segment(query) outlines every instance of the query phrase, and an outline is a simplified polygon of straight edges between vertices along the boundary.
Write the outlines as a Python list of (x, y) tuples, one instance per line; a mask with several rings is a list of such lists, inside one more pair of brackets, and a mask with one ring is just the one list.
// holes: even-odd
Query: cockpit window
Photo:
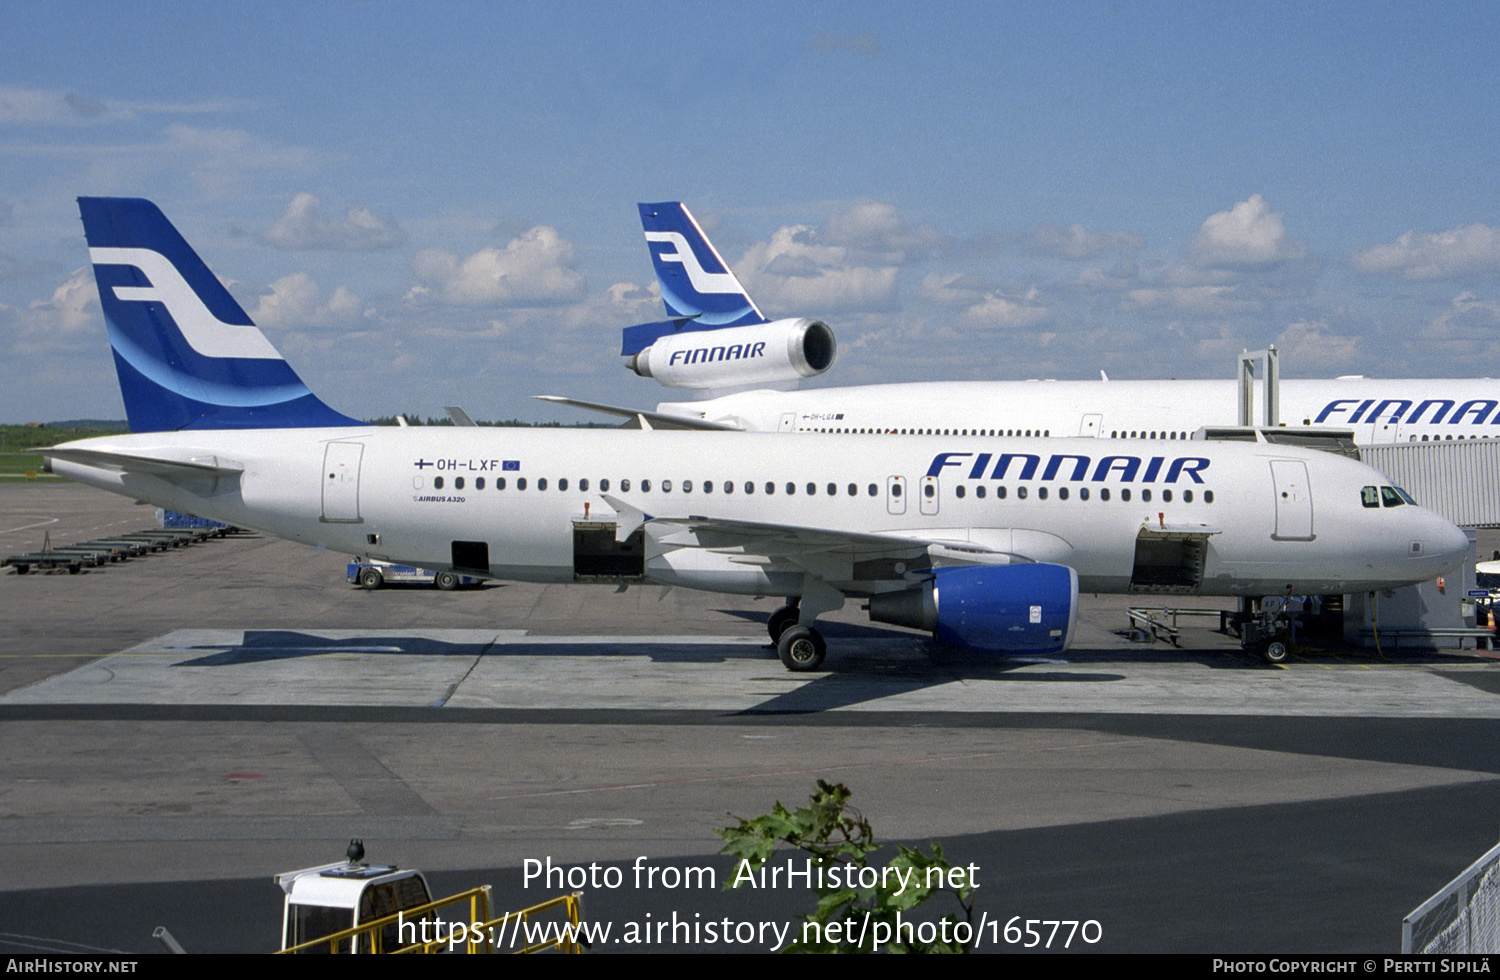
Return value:
[(1366, 508), (1377, 508), (1380, 504), (1380, 498), (1379, 489), (1374, 486), (1363, 486), (1361, 493), (1361, 499), (1362, 505)]
[(1383, 506), (1388, 507), (1395, 507), (1404, 505), (1407, 501), (1403, 499), (1403, 495), (1398, 493), (1394, 487), (1386, 486), (1380, 487)]
[(1417, 503), (1414, 498), (1410, 495), (1401, 487), (1394, 487), (1395, 492), (1408, 504), (1415, 506), (1417, 506)]

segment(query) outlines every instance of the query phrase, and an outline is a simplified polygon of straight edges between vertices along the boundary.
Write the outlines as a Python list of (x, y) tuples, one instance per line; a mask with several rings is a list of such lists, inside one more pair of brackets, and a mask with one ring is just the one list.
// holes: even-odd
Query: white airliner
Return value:
[(813, 622), (851, 598), (866, 602), (873, 620), (930, 630), (942, 641), (981, 650), (1056, 653), (1073, 636), (1079, 591), (1257, 596), (1275, 593), (1348, 593), (1412, 584), (1449, 572), (1467, 552), (1467, 539), (1449, 522), (1418, 506), (1375, 470), (1341, 456), (1269, 444), (942, 437), (800, 437), (726, 433), (449, 427), (376, 428), (336, 413), (310, 392), (156, 207), (145, 200), (81, 198), (80, 206), (132, 434), (71, 442), (45, 451), (58, 474), (131, 497), (312, 545), (393, 562), (487, 577), (538, 582), (658, 583), (726, 593), (791, 597), (769, 624), (783, 662), (794, 671), (817, 668), (826, 648)]
[[(1071, 436), (1183, 440), (1201, 427), (1233, 425), (1238, 417), (1238, 384), (1233, 381), (1099, 381), (934, 382), (856, 386), (791, 391), (748, 390), (704, 400), (660, 403), (653, 414), (562, 398), (550, 399), (628, 417), (642, 414), (648, 423), (766, 431), (1012, 436)], [(681, 202), (639, 204), (646, 237), (670, 320), (625, 328), (622, 351), (630, 368), (667, 386), (713, 391), (798, 381), (822, 373), (833, 363), (836, 347), (831, 329), (821, 321), (805, 318), (767, 321)], [(1457, 380), (1338, 378), (1329, 380), (1283, 380), (1280, 387), (1281, 420), (1289, 426), (1353, 429), (1356, 445), (1500, 437), (1500, 382), (1488, 379)]]

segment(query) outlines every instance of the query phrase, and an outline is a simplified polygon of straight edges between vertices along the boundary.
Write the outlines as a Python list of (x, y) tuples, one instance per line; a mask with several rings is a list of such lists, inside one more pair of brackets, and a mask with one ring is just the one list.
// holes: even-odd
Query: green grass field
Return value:
[(28, 448), (49, 446), (78, 439), (115, 434), (124, 429), (69, 428), (17, 425), (0, 425), (0, 478), (24, 478), (29, 473), (41, 475), (42, 457), (25, 453)]

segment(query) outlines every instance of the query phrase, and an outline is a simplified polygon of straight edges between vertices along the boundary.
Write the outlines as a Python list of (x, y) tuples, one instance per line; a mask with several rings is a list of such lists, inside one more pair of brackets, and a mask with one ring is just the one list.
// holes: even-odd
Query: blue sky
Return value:
[(768, 316), (821, 316), (839, 335), (839, 362), (818, 385), (955, 378), (1231, 377), (1237, 351), (1278, 343), (1288, 376), (1485, 376), (1500, 346), (1500, 73), (1493, 69), (1500, 5), (1492, 3), (438, 3), (3, 3), (6, 51), (0, 75), (0, 421), (123, 416), (74, 200), (79, 195), (143, 196), (158, 202), (312, 387), (337, 409), (364, 416), (465, 406), (475, 418), (578, 418), (527, 398), (544, 392), (643, 406), (682, 395), (625, 372), (617, 355), (620, 327), (662, 317), (634, 203), (686, 200)]

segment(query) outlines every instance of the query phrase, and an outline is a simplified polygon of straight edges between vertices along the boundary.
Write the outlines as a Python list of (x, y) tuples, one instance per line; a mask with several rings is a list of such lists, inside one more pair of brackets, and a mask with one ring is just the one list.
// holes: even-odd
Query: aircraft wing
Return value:
[(27, 450), (31, 453), (88, 466), (158, 477), (173, 481), (200, 480), (204, 478), (238, 474), (243, 472), (243, 465), (206, 452), (200, 455), (187, 451), (180, 455), (165, 456), (96, 448), (89, 449), (71, 448), (65, 446)]
[(698, 547), (718, 551), (737, 551), (765, 557), (774, 557), (823, 552), (838, 552), (863, 558), (902, 553), (920, 554), (936, 540), (877, 533), (843, 531), (759, 522), (692, 516), (684, 518), (652, 518), (651, 522), (658, 530), (658, 541), (665, 545)]
[(847, 594), (866, 594), (906, 587), (931, 575), (934, 566), (954, 564), (1009, 564), (1030, 559), (965, 540), (946, 540), (940, 536), (861, 532), (696, 516), (663, 518), (640, 514), (663, 553), (681, 549), (700, 549), (726, 555), (734, 563), (802, 571)]
[(559, 396), (537, 395), (536, 399), (638, 421), (637, 427), (651, 429), (677, 429), (723, 431), (741, 431), (740, 427), (704, 420), (608, 405)]

